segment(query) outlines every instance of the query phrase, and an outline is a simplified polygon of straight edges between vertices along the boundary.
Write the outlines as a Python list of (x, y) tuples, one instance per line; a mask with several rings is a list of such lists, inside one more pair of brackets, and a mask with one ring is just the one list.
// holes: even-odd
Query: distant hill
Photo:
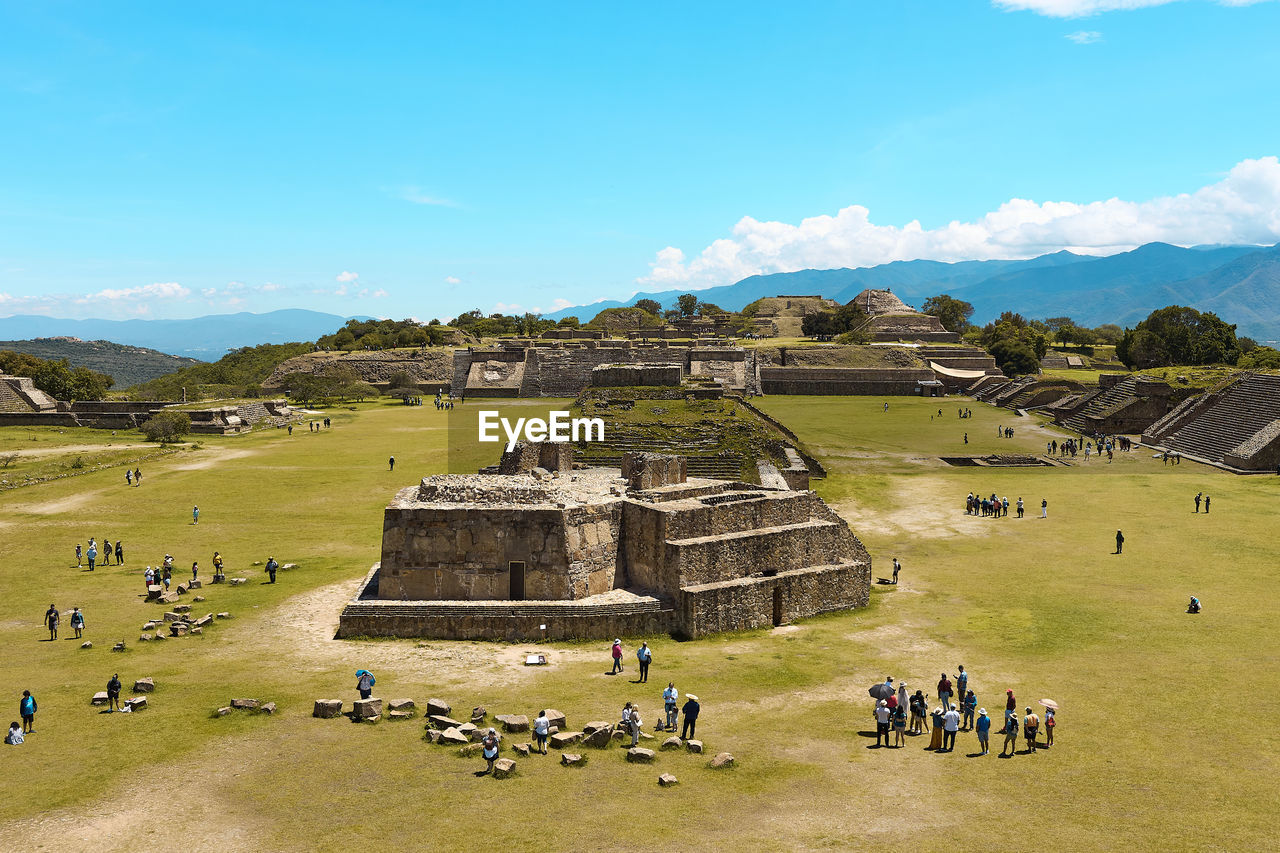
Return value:
[[(1110, 323), (1132, 326), (1158, 308), (1177, 303), (1215, 312), (1227, 322), (1238, 324), (1240, 333), (1270, 342), (1280, 337), (1280, 247), (1222, 246), (1185, 248), (1154, 242), (1125, 253), (1099, 258), (1062, 251), (1018, 262), (1002, 260), (949, 263), (925, 260), (900, 261), (868, 268), (801, 271), (749, 277), (733, 284), (694, 292), (701, 299), (734, 311), (761, 297), (781, 295), (820, 295), (846, 303), (865, 288), (889, 289), (915, 308), (930, 296), (946, 293), (975, 305), (974, 322), (985, 323), (1008, 309), (1033, 319), (1067, 315), (1087, 327)], [(549, 317), (577, 315), (584, 321), (604, 307), (629, 305), (642, 298), (653, 298), (668, 308), (682, 291), (638, 294), (624, 302), (610, 301), (562, 309)]]
[(72, 337), (55, 337), (30, 340), (0, 341), (0, 349), (23, 353), (49, 360), (66, 359), (72, 367), (85, 367), (111, 376), (117, 389), (166, 375), (187, 366), (202, 363), (195, 359), (171, 355), (151, 349), (104, 341), (85, 341)]
[(0, 318), (0, 338), (23, 339), (58, 337), (73, 337), (89, 340), (102, 339), (205, 361), (216, 361), (229, 350), (266, 343), (307, 342), (337, 330), (349, 319), (370, 319), (366, 317), (351, 318), (303, 309), (285, 309), (261, 314), (244, 312), (176, 320), (73, 320), (27, 315)]

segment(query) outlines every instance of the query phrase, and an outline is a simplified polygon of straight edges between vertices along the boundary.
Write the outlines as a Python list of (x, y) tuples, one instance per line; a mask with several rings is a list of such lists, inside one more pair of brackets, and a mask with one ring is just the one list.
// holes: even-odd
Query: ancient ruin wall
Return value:
[(931, 370), (906, 368), (827, 368), (763, 367), (759, 371), (763, 393), (777, 395), (911, 395), (917, 393), (918, 382), (934, 380), (934, 374)]
[(692, 586), (681, 591), (678, 617), (679, 629), (686, 636), (696, 638), (724, 631), (752, 629), (787, 623), (817, 614), (865, 606), (869, 602), (870, 579), (870, 563), (805, 568), (768, 577), (742, 578), (722, 583)]

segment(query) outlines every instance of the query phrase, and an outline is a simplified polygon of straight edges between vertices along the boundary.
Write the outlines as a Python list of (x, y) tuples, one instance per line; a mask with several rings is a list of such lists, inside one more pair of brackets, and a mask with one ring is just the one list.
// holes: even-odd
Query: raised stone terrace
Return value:
[(1142, 443), (1161, 449), (1176, 451), (1185, 456), (1237, 471), (1274, 472), (1280, 464), (1280, 375), (1245, 373), (1202, 395), (1188, 399), (1143, 432)]

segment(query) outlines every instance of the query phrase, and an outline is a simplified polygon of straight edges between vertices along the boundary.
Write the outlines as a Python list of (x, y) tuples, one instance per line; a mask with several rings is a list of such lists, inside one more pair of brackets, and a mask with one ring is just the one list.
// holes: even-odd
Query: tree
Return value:
[(1007, 338), (996, 341), (990, 348), (990, 353), (1004, 373), (1010, 377), (1034, 373), (1039, 370), (1039, 359), (1033, 349), (1026, 342), (1013, 338)]
[(687, 293), (677, 296), (677, 308), (682, 318), (686, 318), (694, 316), (697, 312), (698, 300), (695, 295)]
[(633, 306), (656, 316), (660, 314), (662, 310), (661, 304), (653, 299), (644, 298), (636, 301)]
[(865, 343), (864, 327), (867, 316), (860, 308), (851, 302), (832, 311), (824, 311), (807, 314), (801, 319), (801, 333), (809, 337), (824, 336), (840, 336), (840, 343)]
[(564, 329), (578, 329), (581, 325), (578, 316), (570, 315), (562, 318), (557, 322), (557, 327)]
[(1133, 329), (1126, 331), (1117, 346), (1117, 357), (1130, 367), (1150, 367), (1176, 365), (1235, 364), (1240, 360), (1241, 352), (1234, 325), (1227, 324), (1210, 311), (1202, 313), (1193, 308), (1182, 306), (1169, 306), (1155, 311)]
[(1280, 350), (1267, 346), (1257, 346), (1241, 357), (1237, 365), (1243, 369), (1252, 370), (1269, 370), (1280, 369)]
[(605, 309), (600, 312), (592, 319), (588, 325), (593, 328), (608, 331), (625, 331), (661, 327), (663, 324), (661, 320), (648, 312), (636, 307), (619, 307)]
[(728, 313), (718, 305), (708, 302), (699, 302), (697, 308), (698, 313), (703, 316), (722, 314)]
[(922, 310), (925, 314), (936, 316), (946, 330), (953, 332), (962, 333), (968, 329), (970, 325), (969, 319), (975, 311), (971, 303), (953, 298), (946, 294), (942, 294), (925, 300)]
[(171, 409), (162, 409), (142, 424), (141, 429), (149, 440), (165, 443), (175, 441), (190, 432), (191, 427), (190, 416), (187, 412)]

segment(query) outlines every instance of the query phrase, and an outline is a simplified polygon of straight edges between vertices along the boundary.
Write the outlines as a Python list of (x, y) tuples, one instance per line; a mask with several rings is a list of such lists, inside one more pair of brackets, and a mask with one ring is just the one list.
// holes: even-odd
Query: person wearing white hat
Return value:
[(615, 674), (623, 671), (622, 658), (622, 646), (620, 638), (614, 640), (611, 650), (613, 662), (613, 668), (610, 674)]
[(696, 724), (700, 711), (700, 705), (697, 695), (686, 693), (686, 701), (680, 710), (684, 717), (681, 736), (682, 741), (696, 737)]
[(880, 746), (881, 737), (883, 737), (885, 747), (889, 747), (890, 721), (891, 713), (886, 699), (880, 699), (875, 712), (876, 724), (877, 728), (876, 733), (876, 747)]
[(979, 741), (980, 751), (980, 755), (987, 755), (989, 751), (989, 736), (991, 721), (985, 708), (979, 709), (975, 727), (976, 733)]
[(907, 684), (906, 682), (900, 682), (897, 693), (897, 707), (905, 709), (907, 708), (909, 703), (908, 699)]
[(493, 771), (494, 763), (498, 757), (499, 749), (499, 740), (495, 728), (490, 727), (482, 741), (483, 756), (487, 763), (487, 767), (484, 773), (489, 773)]

